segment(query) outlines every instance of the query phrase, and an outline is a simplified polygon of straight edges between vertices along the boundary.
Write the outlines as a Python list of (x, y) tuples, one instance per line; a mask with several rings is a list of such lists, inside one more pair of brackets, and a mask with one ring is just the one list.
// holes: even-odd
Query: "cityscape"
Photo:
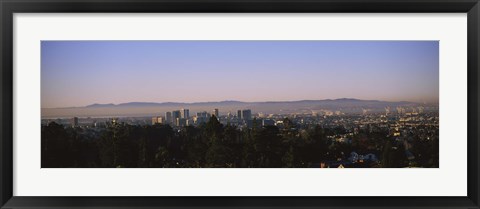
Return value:
[[(163, 134), (165, 150), (144, 150), (144, 158), (152, 157), (152, 162), (143, 162), (141, 167), (267, 167), (356, 168), (409, 167), (438, 167), (438, 140), (439, 122), (438, 111), (435, 107), (412, 106), (408, 107), (385, 107), (383, 112), (369, 112), (366, 108), (357, 114), (325, 110), (320, 112), (281, 114), (252, 113), (252, 109), (241, 109), (234, 112), (222, 112), (217, 108), (210, 111), (201, 111), (191, 115), (189, 109), (174, 110), (150, 117), (141, 117), (81, 118), (77, 117), (58, 119), (42, 119), (42, 133), (48, 134), (51, 129), (62, 129), (66, 132), (59, 135), (73, 134), (72, 138), (78, 138), (91, 143), (96, 141), (109, 139), (118, 146), (125, 143), (134, 143), (131, 138), (134, 130)], [(278, 153), (269, 153), (264, 161), (256, 159), (238, 159), (248, 149), (262, 149), (267, 152), (277, 149)], [(133, 161), (118, 156), (114, 164), (99, 166), (104, 167), (120, 166), (137, 167), (136, 161), (142, 161), (135, 156)], [(189, 162), (189, 154), (198, 151), (198, 155), (215, 155), (214, 159), (194, 158), (194, 162)], [(162, 138), (155, 139), (155, 135), (150, 139), (146, 138), (142, 143), (162, 144)], [(311, 155), (296, 160), (294, 153)], [(121, 151), (109, 150), (113, 156), (120, 155)], [(258, 144), (254, 143), (263, 139), (273, 140)], [(137, 146), (125, 145), (124, 151)], [(196, 150), (194, 146), (205, 147), (205, 150)], [(267, 163), (267, 160), (277, 160), (277, 163)], [(217, 149), (208, 148), (212, 142)], [(213, 138), (220, 141), (208, 142)], [(321, 150), (325, 153), (316, 153)], [(122, 136), (116, 136), (120, 132)], [(188, 149), (194, 149), (185, 153)], [(312, 146), (317, 146), (317, 150)]]
[[(42, 168), (439, 168), (438, 44), (434, 41), (411, 42), (393, 41), (389, 42), (299, 41), (153, 41), (148, 43), (131, 41), (119, 42), (48, 41), (42, 43), (42, 78), (41, 160)], [(223, 68), (233, 63), (254, 68), (259, 65), (276, 68), (280, 72), (292, 63), (297, 63), (299, 67), (325, 69), (337, 55), (354, 63), (333, 62), (341, 72), (346, 67), (354, 69), (309, 83), (307, 78), (295, 84), (301, 74), (324, 77), (333, 70), (296, 70), (293, 78), (289, 75), (266, 74), (275, 79), (261, 77), (230, 77), (234, 75), (245, 75), (246, 70), (225, 73), (214, 68), (217, 64)], [(182, 51), (183, 48), (202, 51), (205, 55), (192, 54), (187, 61), (209, 67), (199, 71), (206, 75), (212, 71), (220, 76), (197, 76), (196, 71), (189, 71), (193, 76), (157, 69), (138, 72), (137, 67), (125, 67), (141, 62), (156, 62), (159, 54), (170, 57), (160, 64), (181, 70), (187, 66), (169, 61), (187, 55), (162, 54), (163, 50)], [(302, 64), (324, 59), (312, 55), (312, 46), (330, 52), (335, 55), (323, 54), (326, 60), (320, 64)], [(415, 68), (410, 72), (375, 69), (381, 65)], [(357, 57), (360, 50), (373, 50), (362, 56), (375, 57), (367, 62)], [(98, 70), (80, 73), (74, 70), (78, 65)], [(152, 86), (146, 81), (157, 73), (161, 79)], [(250, 65), (244, 64), (245, 60), (257, 59), (259, 55), (267, 57)], [(249, 46), (263, 52), (252, 55)], [(143, 54), (137, 58), (131, 58), (130, 53)], [(150, 59), (144, 52), (158, 54)], [(342, 49), (340, 54), (330, 47)], [(278, 49), (293, 51), (285, 54)], [(230, 62), (218, 61), (218, 56)], [(170, 83), (170, 78), (175, 78), (176, 83)], [(195, 78), (201, 78), (200, 86)], [(279, 61), (283, 55), (287, 60)], [(96, 56), (103, 56), (100, 62)], [(128, 53), (119, 49), (129, 49)], [(198, 61), (201, 55), (205, 60)], [(224, 55), (227, 51), (233, 55)], [(240, 82), (233, 78), (242, 78)]]

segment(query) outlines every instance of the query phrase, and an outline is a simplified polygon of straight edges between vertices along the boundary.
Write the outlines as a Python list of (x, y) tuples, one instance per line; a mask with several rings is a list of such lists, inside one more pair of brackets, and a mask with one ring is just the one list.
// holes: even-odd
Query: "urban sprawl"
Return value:
[[(305, 113), (274, 114), (256, 113), (249, 109), (241, 109), (235, 112), (222, 112), (218, 109), (197, 112), (191, 116), (190, 110), (185, 108), (166, 112), (160, 115), (141, 117), (77, 118), (42, 119), (42, 167), (227, 167), (239, 168), (248, 167), (302, 167), (339, 168), (358, 167), (362, 168), (401, 167), (439, 167), (438, 156), (439, 120), (438, 109), (427, 109), (421, 106), (385, 107), (383, 112), (365, 109), (360, 113), (355, 114), (327, 110)], [(59, 145), (79, 151), (74, 147), (81, 143), (85, 153), (65, 153), (61, 150), (53, 150)], [(67, 144), (60, 142), (59, 135), (69, 139)], [(63, 162), (56, 162), (59, 158), (64, 158)]]

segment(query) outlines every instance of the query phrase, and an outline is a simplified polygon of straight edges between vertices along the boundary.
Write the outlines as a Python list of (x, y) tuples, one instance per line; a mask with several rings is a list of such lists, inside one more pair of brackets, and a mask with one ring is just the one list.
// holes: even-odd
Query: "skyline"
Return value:
[(41, 98), (42, 108), (76, 107), (94, 104), (114, 104), (134, 102), (180, 102), (187, 103), (234, 100), (246, 102), (316, 100), (344, 98), (352, 98), (366, 100), (401, 101), (437, 103), (439, 94), (438, 41), (41, 41)]
[(279, 101), (275, 102), (251, 102), (253, 103), (235, 101), (213, 102), (191, 103), (147, 103), (139, 102), (116, 104), (93, 104), (88, 106), (80, 107), (50, 108), (42, 108), (42, 118), (88, 117), (111, 117), (120, 116), (139, 117), (155, 115), (161, 115), (174, 110), (188, 109), (192, 113), (205, 112), (209, 112), (216, 109), (223, 114), (239, 112), (237, 110), (250, 109), (252, 113), (271, 114), (293, 114), (338, 112), (338, 114), (365, 114), (365, 111), (372, 113), (382, 113), (388, 110), (396, 111), (409, 110), (414, 111), (419, 110), (434, 111), (438, 110), (438, 104), (424, 104), (408, 102), (389, 102), (374, 100), (338, 99), (336, 100), (313, 100), (293, 101), (283, 102)]
[[(89, 104), (85, 106), (60, 107), (58, 108), (70, 108), (87, 107), (97, 105), (116, 105), (114, 106), (129, 104), (136, 104), (134, 103), (143, 104), (166, 104), (175, 103), (187, 105), (190, 105), (206, 103), (223, 103), (228, 102), (249, 103), (290, 103), (306, 101), (332, 101), (347, 100), (368, 101), (389, 102), (395, 103), (396, 102), (400, 102), (417, 103), (418, 105), (422, 105), (423, 103), (414, 102), (408, 101), (394, 101), (372, 100), (365, 100), (354, 98), (337, 98), (333, 99), (311, 100), (306, 99), (302, 100), (278, 101), (255, 101), (249, 102), (234, 100), (211, 101), (195, 102), (177, 102), (173, 101), (161, 102), (149, 102), (147, 101), (143, 102), (139, 102), (135, 101), (122, 103), (95, 103)], [(437, 104), (431, 103), (426, 103), (429, 105), (435, 105)], [(52, 108), (50, 109), (54, 109), (56, 108)]]

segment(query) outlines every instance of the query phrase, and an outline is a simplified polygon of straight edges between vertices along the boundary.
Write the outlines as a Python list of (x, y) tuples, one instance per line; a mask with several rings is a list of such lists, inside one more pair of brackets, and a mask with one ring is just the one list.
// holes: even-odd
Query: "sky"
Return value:
[(349, 98), (390, 101), (406, 101), (428, 103), (438, 103), (439, 91), (439, 41), (41, 41), (41, 98), (42, 108), (69, 107), (78, 107), (98, 103), (155, 102), (203, 102), (232, 100), (248, 102), (263, 101), (286, 101)]

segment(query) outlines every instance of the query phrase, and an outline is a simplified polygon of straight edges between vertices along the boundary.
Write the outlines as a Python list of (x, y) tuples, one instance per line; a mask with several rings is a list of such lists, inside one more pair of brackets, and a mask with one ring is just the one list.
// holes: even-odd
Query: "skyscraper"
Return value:
[(175, 125), (181, 127), (185, 126), (186, 124), (186, 122), (187, 120), (183, 118), (176, 118), (176, 122)]
[(177, 119), (180, 118), (181, 118), (181, 111), (179, 110), (175, 110), (177, 111), (172, 111), (172, 116), (173, 124), (177, 124)]
[(237, 112), (237, 117), (238, 119), (242, 119), (242, 112), (243, 111), (239, 110)]
[(206, 111), (202, 111), (204, 112), (197, 112), (196, 117), (196, 123), (199, 124), (205, 122), (207, 122), (210, 116), (209, 115)]
[(72, 120), (72, 124), (71, 122), (72, 126), (73, 127), (77, 127), (78, 125), (78, 117), (74, 117)]
[(215, 108), (213, 112), (215, 113), (213, 113), (218, 119), (219, 115), (219, 111), (218, 108)]
[(181, 115), (182, 113), (181, 118), (186, 119), (190, 118), (189, 117), (189, 109), (181, 109)]
[(243, 110), (242, 113), (242, 119), (247, 120), (251, 120), (252, 118), (251, 110), (249, 109), (245, 109), (247, 110)]
[(170, 112), (166, 112), (165, 115), (165, 119), (166, 123), (171, 124), (173, 124), (172, 115), (172, 113)]

